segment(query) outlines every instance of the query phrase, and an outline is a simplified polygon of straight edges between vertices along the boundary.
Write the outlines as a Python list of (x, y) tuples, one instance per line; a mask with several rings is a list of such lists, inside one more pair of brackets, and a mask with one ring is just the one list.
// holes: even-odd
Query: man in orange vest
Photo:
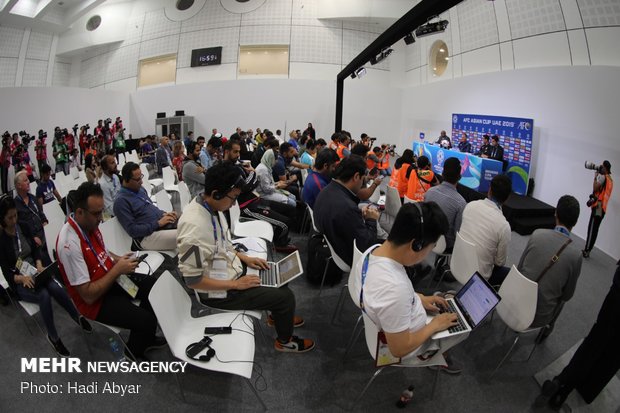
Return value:
[(582, 253), (584, 258), (589, 258), (591, 251), (595, 244), (601, 222), (605, 215), (609, 199), (613, 189), (613, 180), (611, 176), (611, 163), (606, 159), (601, 166), (599, 166), (595, 174), (593, 185), (593, 192), (588, 203), (592, 210), (590, 220), (588, 226), (588, 232), (585, 247)]
[(420, 156), (417, 160), (417, 169), (413, 166), (410, 167), (408, 171), (408, 184), (406, 196), (411, 199), (417, 202), (421, 202), (424, 201), (425, 193), (430, 187), (438, 184), (439, 182), (433, 171), (432, 171), (429, 159), (425, 156)]
[(343, 133), (341, 133), (339, 138), (337, 147), (336, 151), (340, 160), (341, 160), (350, 155), (350, 151), (348, 148), (350, 141), (350, 140), (349, 136)]

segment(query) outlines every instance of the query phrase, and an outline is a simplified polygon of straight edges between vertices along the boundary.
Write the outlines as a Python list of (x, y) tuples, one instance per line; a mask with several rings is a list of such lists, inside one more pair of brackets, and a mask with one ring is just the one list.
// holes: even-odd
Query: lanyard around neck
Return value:
[[(211, 216), (211, 220), (213, 228), (213, 233), (216, 245), (216, 247), (218, 246), (218, 242), (217, 227), (215, 222), (214, 213), (211, 208), (206, 201), (203, 200), (202, 203), (203, 207), (209, 212)], [(220, 221), (220, 226), (221, 238), (223, 244), (225, 240), (225, 237), (224, 232)], [(219, 220), (219, 215), (218, 217), (218, 222)]]
[(562, 226), (559, 225), (555, 227), (554, 230), (567, 236), (570, 237), (570, 231), (566, 228)]
[(109, 271), (105, 263), (99, 256), (99, 255), (95, 249), (89, 237), (75, 220), (73, 214), (71, 214), (70, 218), (69, 216), (69, 221), (71, 221), (73, 225), (73, 227), (78, 229), (81, 233), (86, 242), (102, 268), (107, 272)]

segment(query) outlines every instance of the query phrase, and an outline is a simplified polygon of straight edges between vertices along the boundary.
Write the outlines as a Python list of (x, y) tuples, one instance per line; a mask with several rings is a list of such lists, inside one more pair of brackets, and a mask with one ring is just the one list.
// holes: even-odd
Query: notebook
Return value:
[(298, 277), (303, 273), (303, 268), (301, 262), (300, 256), (297, 250), (276, 263), (272, 262), (268, 262), (269, 270), (260, 270), (258, 274), (261, 280), (261, 286), (272, 287), (278, 288), (288, 283)]
[[(477, 271), (459, 291), (454, 298), (447, 299), (449, 309), (442, 312), (452, 312), (458, 314), (458, 324), (446, 330), (434, 334), (431, 338), (436, 339), (467, 333), (471, 331), (479, 325), (484, 319), (498, 304), (501, 298), (488, 282)], [(433, 316), (427, 316), (427, 325), (433, 318)]]

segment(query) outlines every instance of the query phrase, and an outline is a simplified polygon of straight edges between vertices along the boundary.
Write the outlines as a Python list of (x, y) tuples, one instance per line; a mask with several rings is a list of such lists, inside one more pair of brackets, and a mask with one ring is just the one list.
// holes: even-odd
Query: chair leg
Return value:
[(529, 361), (531, 358), (538, 344), (538, 342), (536, 341), (526, 361)]
[(362, 322), (362, 316), (361, 314), (358, 318), (346, 348), (343, 357), (343, 362), (345, 361), (348, 354), (352, 348), (353, 346), (357, 341), (361, 333), (364, 329), (364, 326)]
[(510, 348), (506, 354), (492, 373), (491, 378), (494, 376), (497, 371), (502, 365), (509, 356), (517, 343), (520, 337), (521, 336), (517, 335), (513, 343)]
[(255, 388), (249, 379), (245, 379), (245, 381), (252, 390), (255, 395), (261, 404), (265, 412), (267, 409), (267, 407)]
[(264, 343), (266, 347), (268, 346), (268, 342), (264, 332), (262, 324), (260, 319), (254, 319), (254, 321), (257, 326), (256, 328), (255, 326), (255, 331), (257, 328), (260, 332), (260, 334)]
[(319, 296), (321, 295), (324, 284), (326, 277), (327, 272), (330, 261), (332, 259), (331, 256), (326, 259), (326, 262), (323, 276), (322, 277), (321, 283), (320, 285)]
[(341, 292), (331, 320), (331, 324), (333, 325), (337, 316), (339, 313), (343, 304), (344, 304), (345, 291), (347, 290), (348, 286), (348, 284), (346, 284), (341, 288)]
[(381, 367), (375, 372), (366, 385), (355, 401), (353, 407), (358, 404), (360, 400), (361, 400), (365, 393), (372, 383), (381, 372), (382, 372), (385, 367)]
[(432, 399), (433, 401), (435, 392), (439, 377), (440, 369), (436, 369), (433, 381), (433, 384), (431, 392), (431, 401)]

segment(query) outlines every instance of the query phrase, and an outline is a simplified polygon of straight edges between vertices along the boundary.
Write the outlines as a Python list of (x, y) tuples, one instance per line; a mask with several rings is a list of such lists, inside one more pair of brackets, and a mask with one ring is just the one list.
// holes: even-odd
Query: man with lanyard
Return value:
[(121, 188), (121, 184), (118, 177), (117, 162), (115, 157), (111, 155), (106, 155), (101, 160), (102, 177), (98, 180), (104, 195), (104, 220), (114, 216), (113, 207), (116, 199)]
[(321, 190), (327, 186), (331, 182), (331, 177), (336, 167), (339, 160), (337, 153), (332, 149), (327, 148), (319, 153), (318, 154), (315, 163), (309, 173), (303, 188), (302, 198), (307, 205), (312, 209), (314, 208), (314, 204), (317, 197)]
[(107, 251), (101, 234), (98, 228), (104, 212), (103, 194), (99, 185), (85, 182), (77, 190), (75, 196), (75, 213), (70, 216), (60, 231), (56, 246), (59, 255), (58, 259), (59, 269), (70, 296), (81, 314), (90, 319), (114, 326), (131, 329), (127, 346), (136, 359), (145, 359), (144, 352), (151, 348), (160, 347), (166, 344), (165, 339), (156, 337), (157, 320), (148, 299), (149, 293), (155, 281), (154, 277), (146, 277), (138, 283), (137, 298), (141, 300), (140, 305), (136, 306), (132, 304), (130, 295), (118, 285), (117, 280), (121, 275), (133, 272), (138, 264), (133, 252), (120, 257)]
[[(191, 141), (187, 148), (187, 157), (183, 163), (182, 174), (184, 181), (187, 185), (191, 195), (193, 197), (199, 194), (204, 189), (204, 174), (205, 170), (200, 163), (201, 142), (199, 137), (198, 141)], [(204, 143), (204, 138), (202, 137), (202, 143)]]
[(164, 212), (154, 205), (142, 185), (142, 175), (139, 165), (133, 162), (128, 162), (123, 168), (121, 173), (123, 182), (120, 190), (114, 203), (113, 212), (126, 232), (132, 237), (138, 249), (158, 251), (174, 251), (176, 247), (176, 240), (177, 232), (176, 228), (177, 216), (175, 212)]
[[(571, 299), (575, 291), (582, 264), (581, 250), (571, 241), (571, 230), (577, 222), (580, 210), (578, 201), (572, 196), (564, 195), (559, 199), (556, 207), (555, 218), (556, 225), (554, 230), (548, 229), (537, 229), (531, 235), (519, 261), (518, 270), (525, 276), (538, 284), (538, 297), (535, 316), (531, 326), (533, 328), (545, 326), (554, 321), (555, 316), (559, 313), (563, 304)], [(545, 337), (551, 332), (552, 326), (543, 333)]]
[(371, 246), (352, 269), (352, 274), (359, 278), (360, 282), (354, 284), (357, 290), (353, 292), (359, 299), (360, 306), (365, 313), (385, 336), (389, 351), (393, 356), (402, 358), (401, 364), (418, 364), (425, 361), (429, 364), (446, 363), (440, 367), (445, 373), (458, 374), (462, 369), (448, 357), (446, 351), (469, 335), (463, 334), (436, 340), (432, 339), (433, 334), (447, 329), (457, 324), (456, 314), (446, 312), (437, 315), (427, 325), (427, 313), (435, 314), (442, 308), (447, 308), (447, 302), (441, 296), (425, 296), (415, 292), (405, 268), (418, 264), (431, 252), (440, 236), (447, 232), (448, 224), (446, 217), (435, 203), (408, 203), (403, 206), (397, 215), (392, 229), (384, 244)]
[(613, 189), (613, 180), (611, 176), (611, 165), (609, 161), (605, 160), (595, 175), (593, 186), (593, 193), (597, 200), (591, 206), (591, 215), (588, 227), (587, 239), (584, 250), (582, 252), (584, 258), (589, 258), (592, 249), (596, 241), (600, 225), (605, 215), (609, 199)]
[(408, 182), (406, 196), (411, 199), (417, 202), (423, 201), (427, 190), (432, 186), (439, 184), (438, 180), (431, 168), (429, 159), (425, 156), (420, 156), (417, 160), (417, 169), (415, 165), (411, 165), (408, 170), (407, 173)]
[(250, 274), (246, 274), (247, 269), (257, 270), (269, 268), (266, 261), (260, 258), (249, 256), (235, 250), (230, 240), (224, 232), (218, 212), (227, 211), (237, 199), (245, 182), (242, 177), (240, 169), (228, 162), (217, 163), (206, 171), (204, 193), (193, 199), (186, 208), (179, 222), (178, 247), (180, 256), (184, 258), (191, 249), (195, 251), (190, 258), (179, 260), (179, 268), (188, 287), (197, 290), (203, 302), (212, 307), (228, 310), (267, 310), (271, 312), (267, 323), (275, 325), (277, 336), (273, 347), (278, 351), (300, 353), (314, 349), (314, 342), (309, 339), (303, 339), (293, 335), (293, 327), (301, 327), (304, 323), (303, 319), (295, 316), (295, 296), (286, 285), (279, 288), (262, 287), (255, 270)]

